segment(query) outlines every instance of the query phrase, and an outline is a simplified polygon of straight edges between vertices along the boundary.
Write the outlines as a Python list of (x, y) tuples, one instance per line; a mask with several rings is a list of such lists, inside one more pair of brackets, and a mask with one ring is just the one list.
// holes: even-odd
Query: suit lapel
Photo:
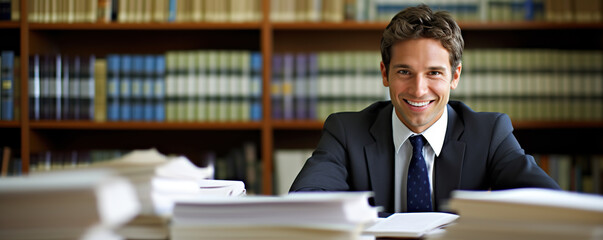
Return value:
[(394, 164), (393, 151), (394, 153), (391, 118), (392, 110), (392, 104), (381, 110), (370, 131), (375, 141), (368, 144), (364, 147), (371, 184), (374, 193), (376, 197), (375, 205), (384, 207), (388, 210), (393, 209), (393, 185), (394, 173), (393, 168)]
[(459, 141), (459, 139), (464, 130), (464, 124), (454, 109), (448, 104), (448, 124), (444, 144), (441, 152), (442, 154), (435, 160), (435, 172), (434, 174), (436, 183), (435, 186), (435, 204), (437, 211), (443, 199), (448, 199), (452, 190), (458, 189), (461, 180), (462, 168), (466, 144), (465, 142)]

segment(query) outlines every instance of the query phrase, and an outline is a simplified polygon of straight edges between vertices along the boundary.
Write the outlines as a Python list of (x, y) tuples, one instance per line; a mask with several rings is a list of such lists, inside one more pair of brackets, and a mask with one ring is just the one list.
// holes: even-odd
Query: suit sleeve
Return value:
[(544, 172), (537, 164), (532, 156), (526, 154), (512, 133), (513, 129), (510, 118), (505, 114), (501, 114), (496, 120), (494, 125), (490, 148), (491, 150), (489, 158), (491, 186), (493, 190), (530, 187), (543, 188), (560, 189), (559, 185)]
[(347, 168), (347, 156), (345, 136), (346, 133), (343, 125), (336, 115), (330, 115), (325, 122), (322, 135), (316, 149), (307, 161), (291, 186), (290, 191), (344, 191), (349, 190), (349, 186), (347, 182), (348, 175)]

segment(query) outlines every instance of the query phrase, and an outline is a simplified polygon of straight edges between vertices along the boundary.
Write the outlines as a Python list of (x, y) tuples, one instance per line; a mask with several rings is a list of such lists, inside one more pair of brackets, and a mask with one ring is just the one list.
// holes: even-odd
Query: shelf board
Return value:
[(343, 22), (302, 22), (280, 23), (272, 23), (273, 29), (278, 30), (382, 30), (388, 25), (384, 22), (366, 22), (346, 21)]
[[(109, 23), (30, 23), (28, 27), (32, 30), (247, 30), (260, 30), (262, 26), (261, 22), (232, 23), (185, 22), (135, 23), (120, 23), (113, 22)], [(603, 29), (603, 23), (575, 23), (571, 22), (567, 23), (545, 22), (541, 21), (537, 22), (478, 22), (458, 22), (462, 30), (561, 30), (586, 29), (599, 30)], [(270, 23), (271, 27), (275, 30), (370, 30), (381, 31), (387, 26), (388, 22), (368, 22), (345, 21), (341, 22), (312, 22)], [(20, 28), (19, 22), (12, 22), (6, 21), (0, 23), (0, 28)]]
[[(603, 30), (603, 23), (599, 23), (595, 22), (591, 23), (570, 23), (542, 22), (484, 22), (479, 21), (475, 22), (458, 22), (462, 30), (563, 30), (584, 29)], [(278, 30), (377, 30), (382, 31), (387, 26), (388, 22), (367, 22), (345, 21), (343, 22), (303, 22), (281, 23), (272, 23), (273, 29)]]
[(204, 22), (200, 23), (176, 23), (172, 22), (152, 23), (116, 23), (113, 22), (109, 23), (30, 23), (28, 27), (32, 30), (259, 30), (261, 27), (261, 23), (208, 23)]
[(273, 120), (272, 125), (275, 130), (321, 130), (323, 127), (324, 122), (323, 121), (313, 120), (292, 120), (288, 121), (278, 120), (279, 121), (274, 121)]
[(0, 121), (0, 128), (19, 128), (20, 126), (20, 122), (18, 121)]
[(0, 21), (0, 29), (16, 29), (20, 28), (20, 22), (16, 21)]
[(533, 22), (529, 21), (523, 22), (459, 22), (459, 26), (460, 26), (462, 30), (567, 30), (582, 29), (603, 30), (603, 23), (596, 22), (588, 23), (577, 23), (573, 22), (563, 23), (551, 22), (537, 21)]
[(30, 121), (30, 129), (70, 129), (93, 130), (261, 130), (261, 122), (103, 122), (79, 121)]
[(520, 129), (524, 130), (529, 129), (559, 129), (563, 128), (570, 129), (603, 128), (603, 121), (513, 121), (513, 125), (515, 129)]

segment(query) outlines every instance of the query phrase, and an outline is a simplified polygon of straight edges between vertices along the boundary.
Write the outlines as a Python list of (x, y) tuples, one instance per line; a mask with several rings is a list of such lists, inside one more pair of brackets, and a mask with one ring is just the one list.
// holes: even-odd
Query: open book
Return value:
[(398, 237), (419, 238), (429, 233), (455, 221), (459, 216), (455, 214), (438, 212), (422, 212), (420, 213), (395, 213), (384, 219), (382, 219), (373, 225), (365, 229), (363, 233), (365, 235), (372, 235), (376, 237)]

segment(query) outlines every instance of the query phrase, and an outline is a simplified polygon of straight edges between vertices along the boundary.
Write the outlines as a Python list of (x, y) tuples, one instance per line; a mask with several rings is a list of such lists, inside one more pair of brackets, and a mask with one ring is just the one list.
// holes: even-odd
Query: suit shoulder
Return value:
[(511, 125), (510, 117), (506, 114), (498, 112), (477, 112), (470, 108), (470, 107), (459, 101), (450, 101), (449, 104), (458, 116), (462, 119), (466, 126), (476, 127), (480, 126), (490, 128), (500, 124), (507, 125)]

